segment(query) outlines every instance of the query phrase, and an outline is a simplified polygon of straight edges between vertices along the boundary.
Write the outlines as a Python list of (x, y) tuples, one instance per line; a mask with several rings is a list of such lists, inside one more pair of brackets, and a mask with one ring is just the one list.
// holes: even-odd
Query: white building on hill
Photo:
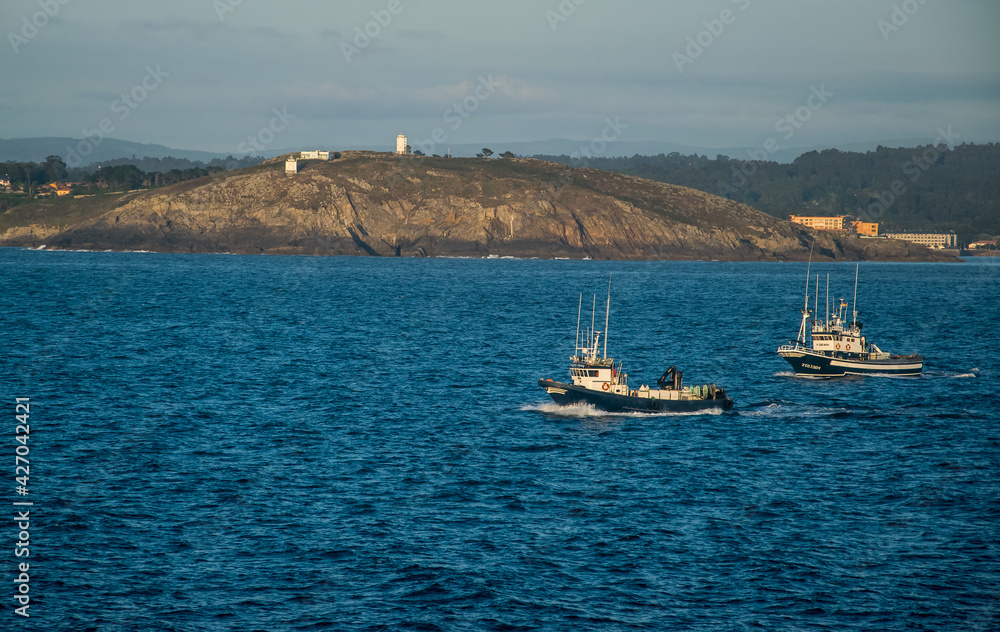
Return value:
[(329, 161), (331, 158), (331, 152), (325, 151), (313, 150), (315, 151), (306, 151), (300, 152), (300, 160), (314, 159), (315, 160), (325, 160)]
[(397, 137), (396, 144), (396, 154), (401, 155), (405, 155), (407, 152), (407, 138), (404, 134), (400, 133)]
[(919, 244), (936, 249), (953, 248), (957, 248), (957, 238), (955, 233), (922, 233), (896, 232), (894, 233), (886, 233), (886, 238), (904, 240)]

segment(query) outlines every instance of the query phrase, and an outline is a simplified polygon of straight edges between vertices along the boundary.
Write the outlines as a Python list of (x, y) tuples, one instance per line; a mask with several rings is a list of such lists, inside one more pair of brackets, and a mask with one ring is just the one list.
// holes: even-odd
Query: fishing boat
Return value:
[[(578, 316), (575, 352), (570, 358), (570, 382), (558, 382), (551, 379), (540, 379), (538, 383), (548, 393), (555, 403), (561, 405), (588, 404), (602, 411), (632, 413), (698, 412), (715, 409), (730, 410), (734, 401), (726, 395), (724, 389), (713, 384), (683, 386), (683, 373), (672, 366), (657, 380), (656, 389), (644, 384), (637, 387), (629, 385), (629, 377), (623, 369), (623, 362), (616, 363), (614, 358), (607, 357), (607, 335), (603, 341), (603, 354), (600, 350), (602, 332), (594, 328), (593, 320), (581, 344), (580, 327), (581, 294)], [(610, 283), (604, 330), (607, 331), (610, 306)], [(596, 295), (593, 304), (596, 310)]]
[(816, 295), (813, 311), (808, 310), (808, 294), (809, 272), (807, 267), (806, 297), (797, 339), (779, 347), (776, 353), (790, 363), (798, 377), (827, 378), (851, 375), (873, 375), (920, 376), (925, 358), (916, 354), (898, 355), (885, 352), (862, 334), (862, 323), (858, 321), (856, 308), (858, 267), (856, 273), (853, 306), (848, 320), (848, 305), (846, 299), (840, 299), (831, 315), (829, 295), (829, 275), (827, 280), (826, 319), (814, 317), (810, 323), (810, 317), (818, 313), (818, 274), (816, 280)]

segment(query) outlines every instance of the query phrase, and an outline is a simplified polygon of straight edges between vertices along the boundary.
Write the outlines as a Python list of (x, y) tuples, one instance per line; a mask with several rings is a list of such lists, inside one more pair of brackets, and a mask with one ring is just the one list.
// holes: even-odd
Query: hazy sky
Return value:
[(949, 126), (960, 142), (1000, 141), (1000, 0), (494, 0), (357, 0), (353, 1), (173, 0), (166, 2), (110, 0), (1, 0), (0, 27), (5, 36), (0, 71), (0, 137), (75, 136), (103, 125), (110, 137), (188, 149), (235, 152), (251, 140), (269, 147), (379, 145), (391, 150), (400, 130), (414, 140), (438, 137), (442, 143), (489, 143), (501, 150), (503, 142), (554, 138), (670, 141), (703, 147), (760, 146), (772, 137), (784, 146), (828, 145), (880, 139), (933, 139)]

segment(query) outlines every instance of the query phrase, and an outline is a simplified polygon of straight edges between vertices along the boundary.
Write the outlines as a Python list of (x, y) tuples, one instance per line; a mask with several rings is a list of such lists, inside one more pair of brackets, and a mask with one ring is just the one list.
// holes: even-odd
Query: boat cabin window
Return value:
[(598, 371), (596, 370), (590, 370), (590, 377), (598, 377)]

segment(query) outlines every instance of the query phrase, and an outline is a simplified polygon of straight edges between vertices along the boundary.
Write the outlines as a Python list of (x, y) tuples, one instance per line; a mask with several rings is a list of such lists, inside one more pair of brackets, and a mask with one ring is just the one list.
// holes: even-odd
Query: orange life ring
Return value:
[(602, 387), (602, 388), (604, 391), (608, 391), (609, 389), (609, 385), (608, 383), (604, 383)]
[(849, 351), (851, 350), (851, 348), (850, 344), (847, 344), (846, 346), (846, 350)]
[(838, 351), (840, 349), (840, 345), (838, 342), (835, 347)]

